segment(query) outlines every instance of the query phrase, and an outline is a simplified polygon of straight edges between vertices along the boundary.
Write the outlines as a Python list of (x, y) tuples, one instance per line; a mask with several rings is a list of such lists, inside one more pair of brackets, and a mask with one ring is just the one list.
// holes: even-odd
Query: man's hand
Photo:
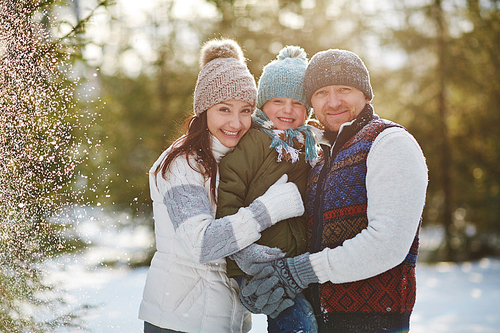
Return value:
[(251, 278), (250, 276), (245, 276), (242, 281), (240, 292), (239, 296), (240, 300), (247, 310), (253, 313), (258, 314), (264, 314), (269, 316), (274, 319), (284, 310), (289, 307), (290, 307), (295, 303), (289, 298), (285, 298), (283, 288), (275, 286), (272, 292), (267, 293), (264, 297), (260, 296), (258, 298), (255, 294), (245, 295), (241, 292), (247, 285)]
[(240, 292), (240, 299), (243, 298), (248, 303), (252, 303), (254, 308), (261, 311), (256, 313), (263, 313), (266, 306), (271, 308), (265, 311), (275, 314), (277, 310), (285, 310), (280, 308), (281, 303), (276, 305), (279, 299), (285, 298), (292, 299), (310, 284), (319, 282), (313, 270), (309, 260), (309, 253), (304, 254), (293, 258), (287, 258), (276, 260), (271, 265), (267, 264), (258, 264), (260, 272), (242, 286)]

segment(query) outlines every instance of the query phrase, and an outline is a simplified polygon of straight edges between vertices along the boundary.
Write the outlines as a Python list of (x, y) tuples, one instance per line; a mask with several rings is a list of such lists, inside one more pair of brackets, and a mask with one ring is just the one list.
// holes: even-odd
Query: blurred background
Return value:
[[(149, 215), (151, 210), (146, 173), (149, 167), (168, 143), (179, 135), (183, 120), (192, 113), (192, 96), (199, 68), (197, 62), (200, 45), (208, 39), (218, 37), (234, 38), (243, 46), (251, 71), (258, 80), (263, 66), (273, 59), (284, 45), (301, 45), (310, 57), (319, 51), (334, 48), (349, 49), (360, 55), (369, 69), (375, 96), (373, 103), (376, 113), (404, 125), (420, 143), (428, 162), (430, 180), (423, 226), (440, 228), (444, 237), (429, 260), (466, 260), (499, 253), (500, 209), (500, 132), (497, 128), (500, 120), (500, 10), (498, 1), (458, 1), (324, 0), (266, 1), (253, 0), (215, 1), (127, 1), (123, 0), (96, 13), (86, 32), (87, 43), (82, 50), (82, 74), (95, 89), (95, 94), (106, 104), (91, 136), (102, 141), (92, 160), (78, 168), (96, 188), (95, 197), (89, 204), (99, 203), (114, 210), (127, 211), (133, 217)], [(73, 0), (81, 17), (94, 6), (91, 1)]]
[(430, 179), (422, 224), (420, 262), (469, 262), (500, 255), (500, 47), (500, 0), (115, 0), (6, 0), (1, 3), (0, 46), (2, 81), (0, 101), (2, 105), (0, 191), (2, 271), (0, 278), (1, 327), (7, 332), (21, 331), (18, 324), (42, 331), (61, 325), (78, 325), (78, 312), (49, 315), (43, 320), (33, 314), (36, 307), (47, 302), (39, 291), (52, 289), (50, 274), (39, 267), (51, 267), (60, 260), (65, 263), (81, 260), (94, 267), (140, 267), (148, 265), (154, 250), (154, 241), (147, 171), (165, 147), (182, 133), (182, 123), (192, 112), (192, 97), (199, 69), (198, 60), (200, 46), (211, 38), (233, 38), (242, 46), (251, 72), (258, 81), (263, 66), (273, 59), (284, 45), (300, 45), (311, 58), (316, 52), (332, 48), (349, 49), (361, 57), (369, 70), (374, 94), (373, 105), (378, 115), (404, 125), (419, 142), (427, 159)]

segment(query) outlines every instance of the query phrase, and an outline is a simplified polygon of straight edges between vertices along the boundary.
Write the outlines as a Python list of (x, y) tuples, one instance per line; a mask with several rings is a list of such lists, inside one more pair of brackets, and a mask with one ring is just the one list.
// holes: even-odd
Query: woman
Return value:
[(221, 158), (235, 146), (251, 125), (251, 117), (256, 101), (256, 88), (254, 79), (246, 67), (240, 47), (232, 40), (213, 40), (202, 48), (200, 60), (201, 68), (194, 94), (194, 115), (190, 120), (186, 134), (177, 140), (159, 157), (150, 170), (150, 186), (154, 214), (157, 251), (154, 256), (148, 274), (138, 317), (145, 322), (145, 332), (248, 332), (251, 326), (250, 315), (239, 302), (237, 282), (226, 275), (226, 262), (224, 258), (246, 247), (259, 239), (261, 231), (281, 220), (303, 214), (303, 204), (296, 185), (279, 181), (247, 207), (228, 217), (215, 219), (218, 179), (218, 164)]

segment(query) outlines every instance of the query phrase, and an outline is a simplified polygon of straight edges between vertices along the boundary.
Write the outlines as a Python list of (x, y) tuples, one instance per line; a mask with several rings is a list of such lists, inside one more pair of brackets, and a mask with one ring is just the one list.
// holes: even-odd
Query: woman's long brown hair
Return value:
[[(205, 179), (210, 179), (210, 190), (213, 201), (217, 203), (216, 190), (216, 175), (218, 166), (211, 149), (211, 139), (207, 124), (207, 112), (203, 112), (200, 116), (193, 116), (188, 119), (185, 124), (185, 136), (182, 140), (181, 144), (173, 148), (156, 171), (155, 176), (159, 173), (165, 178), (171, 164), (174, 159), (181, 155), (184, 155), (189, 165), (192, 169), (201, 173)], [(194, 156), (198, 165), (192, 166), (188, 156)]]

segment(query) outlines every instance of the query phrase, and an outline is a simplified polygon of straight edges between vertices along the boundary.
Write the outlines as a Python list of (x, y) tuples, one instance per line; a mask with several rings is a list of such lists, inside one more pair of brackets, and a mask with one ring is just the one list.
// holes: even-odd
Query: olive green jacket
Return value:
[[(242, 138), (234, 150), (223, 157), (219, 165), (220, 179), (218, 190), (218, 205), (216, 218), (220, 218), (237, 212), (239, 208), (246, 207), (262, 194), (284, 174), (288, 174), (288, 181), (296, 183), (304, 199), (310, 165), (304, 159), (304, 153), (300, 152), (300, 160), (292, 164), (286, 161), (277, 162), (278, 154), (274, 148), (269, 148), (272, 141), (271, 137), (263, 131), (251, 128)], [(278, 247), (285, 252), (287, 257), (292, 257), (306, 252), (306, 216), (302, 216), (282, 221), (263, 231), (260, 238), (256, 243), (272, 247)], [(244, 274), (238, 267), (234, 261), (227, 259), (227, 276), (231, 277)]]

